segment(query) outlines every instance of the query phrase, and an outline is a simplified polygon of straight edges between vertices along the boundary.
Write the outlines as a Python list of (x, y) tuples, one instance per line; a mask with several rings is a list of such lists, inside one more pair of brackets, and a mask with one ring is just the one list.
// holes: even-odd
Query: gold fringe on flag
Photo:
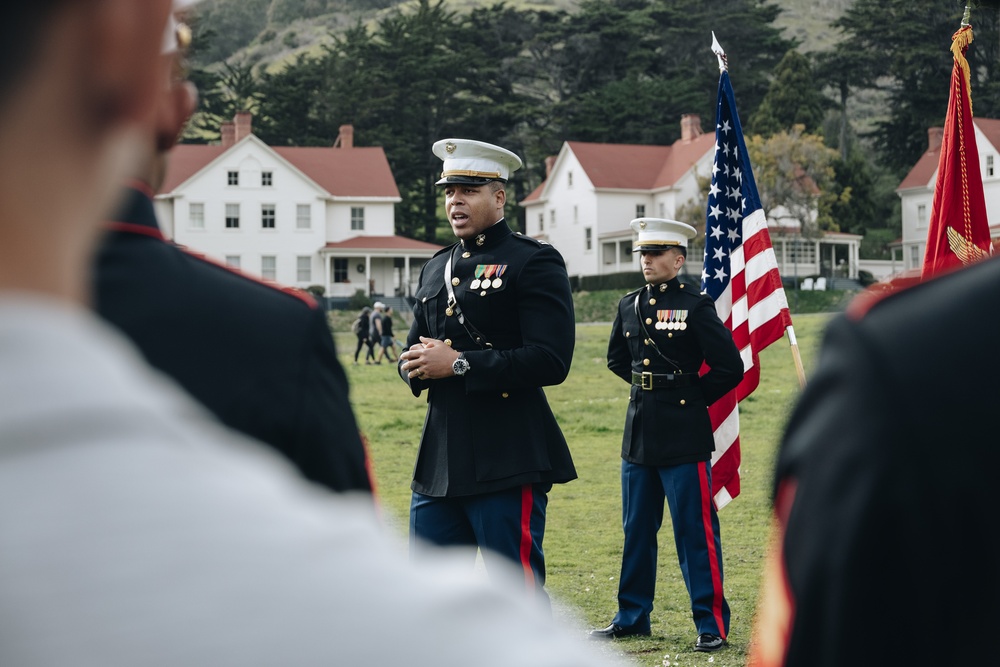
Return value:
[(972, 105), (971, 96), (968, 91), (971, 91), (971, 76), (969, 64), (965, 57), (965, 53), (970, 45), (973, 41), (973, 31), (971, 25), (965, 25), (953, 34), (951, 49), (955, 61), (962, 69), (966, 85), (966, 100), (969, 106), (970, 114), (972, 113)]

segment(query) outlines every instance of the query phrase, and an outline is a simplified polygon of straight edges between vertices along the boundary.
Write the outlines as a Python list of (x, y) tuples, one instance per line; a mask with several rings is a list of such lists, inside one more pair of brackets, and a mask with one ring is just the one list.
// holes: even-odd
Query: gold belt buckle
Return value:
[(650, 372), (643, 372), (641, 375), (641, 388), (644, 390), (653, 390), (653, 374)]

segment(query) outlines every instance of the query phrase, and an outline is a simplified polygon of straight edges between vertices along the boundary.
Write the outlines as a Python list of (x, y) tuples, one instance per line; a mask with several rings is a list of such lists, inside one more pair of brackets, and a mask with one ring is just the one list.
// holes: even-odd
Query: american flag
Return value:
[(740, 493), (740, 443), (738, 402), (753, 392), (759, 384), (758, 352), (781, 338), (785, 330), (792, 322), (747, 153), (728, 72), (724, 70), (720, 77), (717, 108), (716, 151), (707, 208), (705, 257), (701, 288), (714, 299), (719, 317), (732, 332), (744, 362), (745, 377), (737, 387), (710, 407), (716, 447), (712, 463), (713, 488), (716, 506), (721, 509)]

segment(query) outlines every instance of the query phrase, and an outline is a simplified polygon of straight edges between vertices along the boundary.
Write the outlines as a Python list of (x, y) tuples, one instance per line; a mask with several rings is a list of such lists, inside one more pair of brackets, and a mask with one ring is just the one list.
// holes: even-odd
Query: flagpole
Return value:
[[(786, 334), (789, 341), (791, 352), (801, 390), (806, 387), (806, 378), (796, 337), (794, 328), (791, 324), (786, 327)], [(717, 56), (720, 72), (728, 72), (728, 63), (726, 55), (712, 30), (712, 51)], [(966, 7), (966, 18), (968, 18), (969, 7)]]

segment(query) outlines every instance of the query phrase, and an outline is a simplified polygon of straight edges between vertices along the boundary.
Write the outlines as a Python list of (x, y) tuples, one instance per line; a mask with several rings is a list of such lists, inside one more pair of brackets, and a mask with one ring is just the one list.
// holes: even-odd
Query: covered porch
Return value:
[(358, 236), (338, 242), (330, 242), (320, 251), (324, 268), (324, 284), (328, 297), (350, 297), (360, 290), (369, 296), (378, 295), (409, 297), (416, 286), (421, 268), (442, 246), (394, 235), (390, 236)]

